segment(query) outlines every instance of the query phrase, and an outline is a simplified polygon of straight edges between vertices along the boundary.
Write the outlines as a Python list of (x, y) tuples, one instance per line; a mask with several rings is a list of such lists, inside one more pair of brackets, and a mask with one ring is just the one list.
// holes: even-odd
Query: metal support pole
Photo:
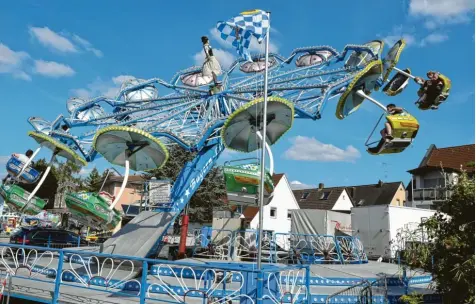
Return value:
[(121, 197), (124, 191), (128, 181), (129, 173), (129, 161), (127, 158), (125, 161), (125, 173), (123, 181), (120, 189), (112, 204), (110, 205), (109, 210), (113, 210), (116, 204), (117, 204)]
[(54, 293), (53, 295), (52, 304), (56, 304), (58, 302), (60, 291), (60, 287), (62, 279), (62, 274), (64, 258), (64, 254), (63, 250), (60, 250), (59, 253), (60, 253), (59, 256), (58, 260), (59, 260), (56, 274), (55, 283)]
[(363, 92), (362, 90), (355, 91), (357, 95), (366, 99), (370, 101), (379, 107), (386, 113), (387, 113), (387, 108), (384, 106), (378, 101), (374, 99), (368, 95)]
[(5, 303), (9, 304), (11, 291), (12, 287), (12, 276), (10, 273), (8, 277), (9, 278), (8, 283), (8, 287), (7, 302)]
[[(267, 86), (268, 78), (268, 59), (269, 55), (268, 53), (269, 43), (270, 25), (267, 29), (265, 44), (265, 63), (264, 86), (264, 94), (263, 117), (263, 136), (261, 148), (260, 174), (259, 201), (259, 228), (258, 237), (261, 238), (263, 234), (263, 214), (264, 192), (265, 170), (265, 151), (267, 132), (266, 134), (267, 116), (267, 108), (268, 90)], [(262, 243), (260, 238), (258, 243), (258, 247), (257, 266), (258, 270), (261, 271)], [(267, 12), (268, 18), (270, 23), (270, 12)]]
[(21, 177), (21, 176), (23, 173), (28, 167), (39, 152), (41, 149), (41, 145), (40, 147), (36, 149), (32, 155), (24, 165), (20, 172), (18, 173), (17, 177)]
[(182, 259), (185, 258), (186, 250), (186, 243), (188, 231), (189, 222), (188, 209), (189, 209), (187, 204), (187, 208), (186, 206), (182, 218), (181, 233), (179, 245), (178, 255), (178, 259)]
[[(271, 148), (270, 147), (265, 140), (265, 147), (268, 154), (269, 160), (269, 172), (271, 176), (274, 174), (274, 159)], [(257, 130), (256, 134), (260, 140), (263, 140), (263, 138), (262, 134), (258, 131)]]
[(147, 283), (148, 267), (148, 263), (147, 261), (143, 261), (142, 264), (142, 272), (140, 288), (140, 304), (145, 304), (147, 290), (148, 288)]
[(393, 69), (402, 74), (412, 79), (415, 79), (416, 77), (398, 68), (394, 67)]

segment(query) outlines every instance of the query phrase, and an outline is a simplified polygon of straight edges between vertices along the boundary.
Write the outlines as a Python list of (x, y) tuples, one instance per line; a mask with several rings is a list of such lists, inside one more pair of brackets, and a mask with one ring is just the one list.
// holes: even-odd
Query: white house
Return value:
[[(264, 206), (263, 223), (263, 231), (272, 231), (276, 233), (289, 233), (291, 228), (291, 214), (290, 210), (299, 209), (299, 206), (295, 199), (294, 195), (287, 178), (284, 174), (273, 174), (273, 182), (275, 186), (273, 199), (271, 201), (268, 205)], [(237, 230), (242, 224), (242, 229), (258, 229), (259, 213), (259, 208), (254, 206), (249, 206), (243, 208), (240, 218), (231, 219), (226, 217), (226, 215), (219, 216), (214, 216), (213, 223), (213, 229), (226, 229)]]
[(298, 209), (313, 209), (337, 211), (349, 213), (353, 205), (352, 199), (345, 187), (338, 187), (324, 188), (324, 184), (320, 183), (318, 188), (310, 189), (294, 190), (293, 195), (300, 208)]

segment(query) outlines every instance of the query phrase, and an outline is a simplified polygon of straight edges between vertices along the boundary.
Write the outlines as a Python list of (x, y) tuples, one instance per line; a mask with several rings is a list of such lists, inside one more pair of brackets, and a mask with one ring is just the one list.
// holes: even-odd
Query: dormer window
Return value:
[(308, 197), (310, 193), (309, 192), (305, 192), (301, 195), (301, 199), (307, 199), (307, 197)]
[(324, 192), (323, 192), (320, 198), (322, 200), (327, 200), (330, 194), (330, 191), (326, 191)]

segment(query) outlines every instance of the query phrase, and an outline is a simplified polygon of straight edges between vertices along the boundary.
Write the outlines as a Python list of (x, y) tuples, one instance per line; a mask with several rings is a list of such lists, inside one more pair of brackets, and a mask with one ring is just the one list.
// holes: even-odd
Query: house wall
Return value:
[[(299, 206), (296, 201), (293, 193), (290, 187), (286, 176), (283, 176), (275, 188), (274, 192), (274, 196), (270, 203), (264, 207), (263, 222), (263, 230), (273, 231), (277, 233), (289, 233), (291, 229), (291, 221), (288, 217), (288, 210), (299, 209)], [(259, 214), (258, 212), (249, 225), (251, 229), (258, 229)], [(276, 217), (274, 218), (269, 217), (271, 208), (276, 208)]]
[[(427, 173), (423, 175), (414, 175), (415, 183), (415, 189), (418, 189), (427, 188), (429, 187), (425, 187), (424, 180), (427, 179), (436, 179), (436, 178), (440, 179), (444, 179), (444, 177), (441, 171), (440, 170), (436, 170)], [(447, 173), (447, 181), (451, 184), (455, 184), (457, 181), (458, 174), (454, 173)]]
[[(142, 191), (142, 184), (136, 184), (128, 183), (119, 201), (115, 206), (115, 209), (122, 211), (122, 204), (126, 205), (131, 204), (141, 199), (140, 191)], [(104, 186), (103, 190), (115, 196), (120, 192), (121, 183), (119, 182), (108, 183), (108, 184)]]
[(390, 205), (393, 206), (405, 206), (406, 204), (406, 192), (404, 186), (403, 188), (403, 184), (401, 184), (395, 194), (391, 201)]
[(346, 190), (343, 190), (333, 207), (332, 210), (335, 211), (350, 211), (353, 206), (348, 194)]

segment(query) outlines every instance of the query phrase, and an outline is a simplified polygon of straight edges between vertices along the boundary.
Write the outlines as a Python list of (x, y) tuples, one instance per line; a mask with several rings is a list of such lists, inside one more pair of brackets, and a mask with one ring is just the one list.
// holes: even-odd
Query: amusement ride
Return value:
[[(426, 81), (412, 75), (410, 69), (398, 69), (397, 64), (406, 44), (403, 39), (396, 42), (383, 57), (384, 42), (377, 39), (361, 45), (348, 43), (341, 52), (328, 45), (296, 48), (288, 57), (269, 52), (270, 26), (270, 13), (252, 9), (217, 25), (221, 38), (235, 46), (240, 57), (226, 69), (222, 69), (214, 54), (207, 37), (201, 37), (206, 59), (202, 66), (194, 66), (178, 72), (168, 81), (160, 78), (144, 79), (137, 78), (125, 81), (114, 98), (100, 96), (87, 100), (74, 97), (65, 101), (69, 116), (58, 115), (53, 121), (31, 116), (28, 120), (34, 130), (27, 133), (39, 146), (26, 162), (15, 155), (6, 163), (9, 179), (0, 186), (0, 193), (8, 205), (19, 212), (29, 215), (39, 214), (47, 203), (36, 195), (58, 157), (83, 166), (102, 157), (112, 164), (126, 168), (120, 192), (114, 197), (106, 193), (67, 193), (66, 205), (76, 219), (89, 226), (110, 230), (116, 228), (122, 217), (115, 207), (125, 190), (130, 171), (146, 172), (163, 166), (169, 158), (168, 148), (175, 146), (196, 154), (195, 158), (184, 165), (172, 188), (170, 202), (150, 207), (155, 212), (167, 212), (170, 216), (166, 225), (170, 226), (188, 204), (190, 199), (225, 148), (245, 153), (261, 151), (260, 160), (241, 160), (239, 164), (231, 162), (225, 164), (224, 173), (230, 205), (262, 207), (272, 201), (274, 161), (271, 148), (292, 126), (295, 119), (319, 120), (328, 106), (335, 107), (335, 117), (343, 119), (357, 111), (365, 100), (383, 110), (374, 132), (382, 119), (391, 127), (391, 132), (372, 142), (372, 133), (365, 144), (369, 153), (375, 155), (404, 152), (417, 136), (419, 124), (416, 118), (405, 109), (392, 113), (373, 96), (379, 91), (389, 96), (397, 96), (407, 87), (411, 79), (420, 85), (418, 106), (419, 110), (436, 109), (448, 97), (451, 85), (450, 79), (439, 73), (430, 74), (436, 79)], [(41, 149), (51, 150), (51, 158), (44, 173), (36, 171), (30, 164)], [(248, 48), (253, 39), (264, 46), (264, 53), (250, 54)], [(25, 184), (38, 184), (30, 194), (21, 187)], [(260, 212), (260, 236), (262, 233), (262, 212)], [(267, 153), (270, 165), (264, 165)]]

